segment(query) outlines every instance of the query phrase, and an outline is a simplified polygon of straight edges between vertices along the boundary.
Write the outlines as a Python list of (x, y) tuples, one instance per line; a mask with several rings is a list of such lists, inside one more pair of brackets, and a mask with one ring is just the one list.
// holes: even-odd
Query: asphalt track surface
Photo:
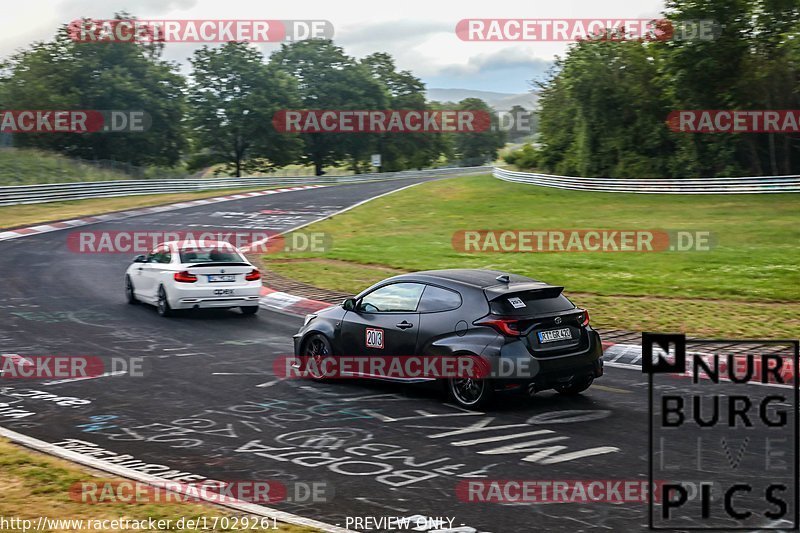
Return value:
[[(289, 488), (289, 500), (296, 482), (326, 482), (329, 502), (281, 501), (269, 506), (344, 527), (352, 517), (422, 516), (453, 518), (451, 532), (644, 530), (649, 520), (646, 503), (466, 503), (457, 497), (456, 486), (468, 478), (491, 480), (646, 480), (649, 467), (647, 377), (634, 368), (606, 367), (606, 375), (582, 396), (569, 398), (545, 391), (531, 399), (505, 398), (487, 413), (467, 413), (443, 402), (439, 390), (418, 386), (353, 381), (328, 383), (275, 379), (272, 362), (292, 351), (291, 338), (303, 319), (262, 309), (258, 316), (244, 316), (235, 311), (190, 312), (171, 319), (160, 318), (151, 306), (130, 306), (124, 300), (122, 278), (131, 258), (125, 254), (77, 254), (66, 247), (67, 229), (0, 243), (0, 332), (1, 352), (25, 356), (52, 354), (144, 359), (146, 377), (114, 375), (78, 381), (0, 379), (0, 401), (32, 414), (18, 419), (0, 413), (1, 426), (55, 444), (77, 439), (114, 453), (217, 480), (279, 480)], [(207, 228), (286, 230), (419, 180), (347, 185), (276, 194), (130, 218), (89, 226), (82, 230), (167, 230)], [(763, 429), (728, 440), (727, 452), (716, 437), (696, 442), (707, 434), (693, 426), (670, 432), (669, 459), (699, 479), (743, 479), (755, 484), (786, 477), (791, 486), (791, 472), (765, 473), (765, 452), (754, 444), (739, 453), (742, 436), (764, 437)], [(74, 406), (25, 396), (30, 389), (88, 401)], [(742, 458), (734, 474), (718, 473), (711, 465), (732, 455)], [(696, 510), (682, 513), (680, 527), (703, 526)], [(788, 389), (748, 386), (753, 400)], [(788, 525), (760, 516), (747, 523), (751, 528)], [(691, 388), (687, 381), (658, 377), (663, 387)], [(694, 459), (702, 446), (706, 462), (698, 467)], [(764, 503), (754, 502), (750, 507), (760, 513)], [(785, 408), (796, 414), (788, 394)], [(738, 522), (721, 520), (726, 528)], [(792, 449), (784, 458), (791, 465)]]

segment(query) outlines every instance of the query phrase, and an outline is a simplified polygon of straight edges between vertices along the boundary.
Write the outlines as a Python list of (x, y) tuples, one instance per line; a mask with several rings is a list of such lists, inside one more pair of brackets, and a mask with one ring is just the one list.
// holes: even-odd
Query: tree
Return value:
[[(532, 137), (535, 133), (535, 115), (519, 105), (515, 105), (507, 112), (511, 119), (510, 123), (512, 127), (507, 133), (508, 142), (518, 142), (524, 139)], [(523, 124), (527, 124), (528, 128), (521, 128)]]
[(503, 157), (504, 161), (510, 165), (514, 165), (521, 169), (535, 169), (538, 165), (538, 151), (529, 143), (525, 143), (520, 149), (508, 152)]
[[(380, 134), (379, 149), (382, 156), (382, 171), (396, 171), (412, 168), (423, 168), (431, 165), (444, 150), (442, 136), (438, 133), (420, 132), (422, 133), (390, 133)], [(390, 110), (430, 110), (431, 106), (426, 103), (425, 94), (425, 86), (421, 80), (408, 71), (397, 71), (394, 61), (390, 55), (385, 53), (375, 53), (365, 58), (360, 62), (368, 68), (372, 77), (384, 86), (388, 94)]]
[[(145, 132), (117, 133), (32, 133), (15, 135), (15, 145), (55, 150), (74, 157), (111, 159), (139, 164), (174, 165), (187, 145), (183, 121), (185, 106), (183, 91), (184, 79), (177, 71), (177, 66), (160, 59), (161, 48), (156, 44), (108, 43), (87, 44), (74, 42), (69, 36), (68, 26), (62, 26), (52, 41), (37, 43), (13, 56), (3, 64), (0, 96), (4, 109), (101, 110), (140, 110), (150, 114), (151, 128)], [(123, 13), (116, 18), (132, 18)]]
[(794, 135), (784, 133), (708, 134), (669, 131), (664, 121), (672, 110), (776, 110), (800, 108), (800, 4), (795, 0), (668, 0), (665, 16), (678, 28), (702, 20), (714, 20), (720, 29), (712, 39), (672, 39), (661, 42), (582, 42), (571, 46), (566, 56), (558, 60), (548, 82), (543, 84), (540, 102), (540, 148), (537, 152), (537, 164), (546, 171), (593, 176), (630, 177), (660, 177), (789, 174), (800, 172), (800, 147)]
[[(658, 44), (661, 76), (673, 109), (727, 109), (740, 108), (743, 103), (737, 93), (736, 86), (743, 77), (749, 78), (753, 73), (745, 70), (752, 39), (749, 18), (750, 5), (758, 3), (750, 0), (710, 0), (700, 3), (669, 0), (664, 14), (678, 25), (690, 20), (711, 19), (724, 27), (715, 39), (672, 40)], [(741, 174), (747, 172), (737, 160), (737, 146), (742, 141), (740, 136), (725, 134), (718, 135), (681, 133), (678, 141), (680, 152), (693, 159), (692, 173), (707, 176), (720, 176)]]
[[(271, 65), (295, 78), (298, 82), (303, 109), (312, 110), (373, 110), (386, 108), (388, 98), (384, 87), (370, 75), (369, 70), (344, 52), (330, 40), (313, 39), (284, 45), (269, 58)], [(303, 160), (314, 165), (316, 175), (321, 175), (325, 166), (338, 165), (343, 159), (349, 159), (350, 165), (355, 171), (360, 171), (363, 163), (376, 147), (377, 136), (367, 133), (304, 133), (303, 138), (305, 144)]]
[(575, 174), (585, 176), (638, 177), (656, 177), (670, 174), (669, 160), (662, 155), (673, 152), (673, 136), (663, 123), (670, 110), (669, 103), (659, 79), (656, 61), (651, 57), (649, 48), (638, 42), (622, 41), (586, 41), (573, 46), (567, 58), (559, 63), (556, 76), (543, 90), (541, 96), (540, 128), (542, 147), (541, 163), (547, 170), (562, 174)]
[(209, 152), (206, 162), (225, 162), (239, 176), (244, 172), (266, 171), (291, 163), (299, 156), (301, 143), (297, 135), (278, 132), (271, 126), (275, 111), (296, 107), (300, 101), (296, 81), (281, 71), (264, 63), (262, 55), (247, 43), (229, 42), (221, 47), (212, 49), (206, 46), (196, 51), (191, 61), (193, 69), (189, 94), (191, 130), (198, 147)]
[(455, 154), (463, 166), (481, 165), (496, 160), (498, 149), (504, 146), (506, 134), (498, 129), (497, 117), (493, 111), (483, 100), (476, 98), (467, 98), (458, 103), (456, 109), (474, 111), (487, 114), (491, 117), (492, 127), (480, 132), (460, 132), (450, 134), (453, 138)]

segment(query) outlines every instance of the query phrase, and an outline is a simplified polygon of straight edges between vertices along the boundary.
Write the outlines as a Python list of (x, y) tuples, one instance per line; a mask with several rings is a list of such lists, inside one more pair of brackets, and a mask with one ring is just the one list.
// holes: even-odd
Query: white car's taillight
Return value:
[(199, 280), (198, 279), (197, 276), (187, 271), (182, 271), (174, 274), (175, 281), (185, 283), (193, 283)]

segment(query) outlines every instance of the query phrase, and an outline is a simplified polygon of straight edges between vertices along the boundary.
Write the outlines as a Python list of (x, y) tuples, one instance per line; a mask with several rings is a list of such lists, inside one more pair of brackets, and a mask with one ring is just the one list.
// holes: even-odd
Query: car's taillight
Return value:
[(582, 316), (582, 319), (581, 326), (588, 326), (590, 322), (590, 319), (588, 310), (584, 309), (578, 309), (581, 311), (582, 315), (579, 315), (579, 319)]
[(196, 275), (192, 274), (187, 271), (182, 271), (174, 274), (174, 278), (176, 282), (190, 283), (195, 283), (198, 279)]
[(261, 275), (258, 269), (253, 269), (250, 273), (245, 276), (246, 281), (254, 281), (259, 280), (261, 279)]
[(488, 326), (493, 328), (502, 334), (510, 336), (519, 336), (522, 334), (518, 328), (518, 320), (512, 319), (492, 317), (486, 317), (474, 322), (475, 325)]

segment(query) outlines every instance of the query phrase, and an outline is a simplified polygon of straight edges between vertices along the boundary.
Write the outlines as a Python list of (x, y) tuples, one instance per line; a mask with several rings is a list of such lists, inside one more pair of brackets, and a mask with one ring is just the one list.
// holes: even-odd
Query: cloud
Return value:
[(551, 65), (552, 61), (533, 56), (522, 47), (510, 47), (489, 53), (479, 54), (469, 57), (466, 63), (462, 63), (446, 65), (438, 69), (438, 74), (466, 78), (474, 75), (496, 71), (503, 71), (521, 68), (529, 69), (533, 72), (539, 72), (545, 70)]
[[(28, 0), (17, 4), (0, 25), (6, 39), (0, 44), (0, 56), (9, 55), (15, 48), (27, 46), (36, 39), (51, 39), (58, 26), (80, 17), (109, 18), (121, 10), (143, 19), (174, 18), (261, 18), (294, 19), (310, 18), (330, 20), (334, 26), (334, 42), (343, 47), (347, 54), (360, 58), (376, 52), (387, 52), (393, 56), (399, 69), (408, 70), (427, 81), (435, 82), (437, 86), (487, 88), (516, 92), (526, 90), (528, 81), (549, 66), (551, 54), (560, 52), (558, 44), (549, 47), (544, 44), (535, 48), (537, 57), (532, 54), (533, 47), (509, 46), (503, 43), (472, 43), (459, 41), (454, 33), (459, 16), (449, 9), (426, 0), (401, 0), (402, 18), (376, 8), (371, 14), (353, 5), (334, 5), (325, 0), (308, 0), (300, 5), (283, 4), (270, 6), (266, 13), (263, 0), (243, 0), (227, 5), (216, 0), (60, 0), (43, 10), (44, 0)], [(185, 74), (189, 71), (187, 58), (200, 46), (190, 43), (170, 43), (165, 48), (165, 59), (178, 63)], [(275, 43), (254, 45), (267, 56), (280, 46)], [(418, 8), (422, 6), (429, 8), (424, 15)], [(34, 21), (27, 24), (18, 24), (19, 20)]]
[(107, 0), (100, 2), (93, 0), (63, 0), (58, 5), (58, 12), (73, 18), (85, 17), (100, 18), (110, 18), (116, 13), (124, 11), (141, 18), (170, 12), (174, 10), (187, 10), (197, 6), (197, 0), (137, 0), (133, 2), (129, 0)]
[(383, 48), (397, 48), (404, 47), (410, 44), (418, 44), (433, 35), (442, 33), (452, 34), (454, 30), (453, 24), (445, 21), (423, 20), (408, 20), (388, 21), (376, 23), (346, 25), (341, 28), (335, 28), (335, 41), (339, 44), (356, 49), (361, 48), (373, 50)]

